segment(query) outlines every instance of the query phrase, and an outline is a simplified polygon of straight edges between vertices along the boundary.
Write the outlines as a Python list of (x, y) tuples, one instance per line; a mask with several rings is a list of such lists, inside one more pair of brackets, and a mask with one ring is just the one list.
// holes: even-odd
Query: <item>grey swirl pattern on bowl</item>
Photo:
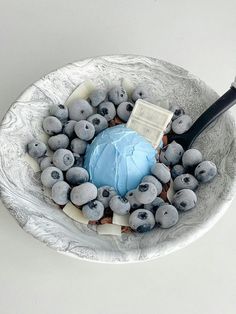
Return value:
[(24, 161), (25, 146), (33, 137), (40, 138), (44, 136), (41, 125), (43, 117), (47, 115), (49, 105), (53, 103), (63, 103), (76, 86), (85, 80), (90, 79), (98, 86), (108, 87), (123, 78), (127, 78), (136, 84), (145, 82), (152, 86), (154, 101), (166, 98), (171, 102), (180, 103), (195, 120), (204, 110), (218, 98), (217, 94), (204, 83), (184, 69), (166, 62), (147, 57), (123, 55), (92, 58), (67, 65), (45, 76), (28, 88), (10, 108), (3, 120), (0, 127), (0, 191), (3, 202), (22, 228), (33, 236), (59, 252), (86, 260), (115, 263), (144, 261), (156, 258), (184, 247), (208, 231), (224, 213), (233, 197), (235, 192), (236, 160), (235, 129), (234, 121), (228, 112), (223, 115), (203, 133), (195, 143), (195, 147), (202, 151), (205, 159), (212, 159), (216, 164), (219, 172), (217, 178), (209, 184), (200, 187), (197, 192), (198, 200), (197, 207), (190, 211), (182, 214), (177, 225), (168, 230), (155, 229), (146, 234), (124, 234), (120, 237), (112, 236), (98, 236), (93, 227), (80, 224), (75, 222), (66, 216), (43, 192), (39, 173), (35, 173), (29, 165)]

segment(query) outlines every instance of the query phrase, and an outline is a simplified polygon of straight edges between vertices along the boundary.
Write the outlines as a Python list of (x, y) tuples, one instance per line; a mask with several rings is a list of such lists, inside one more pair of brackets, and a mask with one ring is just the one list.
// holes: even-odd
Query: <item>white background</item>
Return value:
[[(151, 56), (166, 60), (182, 66), (200, 77), (220, 94), (227, 90), (236, 73), (236, 0), (177, 0), (37, 0), (0, 0), (0, 116), (2, 117), (10, 105), (25, 88), (45, 74), (67, 63), (91, 56), (106, 54), (131, 53)], [(58, 254), (22, 231), (1, 203), (0, 205), (0, 314), (45, 314), (49, 313), (118, 314), (170, 313), (181, 314), (236, 314), (236, 200), (231, 207), (221, 221), (205, 236), (185, 249), (155, 261), (140, 264), (118, 265), (109, 265), (84, 262)]]

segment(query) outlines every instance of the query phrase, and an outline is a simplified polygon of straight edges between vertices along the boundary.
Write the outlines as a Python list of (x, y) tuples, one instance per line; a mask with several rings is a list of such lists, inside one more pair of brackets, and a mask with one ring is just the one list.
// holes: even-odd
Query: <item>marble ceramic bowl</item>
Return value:
[(48, 107), (53, 103), (63, 103), (77, 85), (87, 79), (91, 79), (97, 86), (108, 86), (125, 77), (137, 84), (142, 81), (152, 85), (155, 99), (166, 98), (171, 102), (175, 102), (182, 105), (194, 120), (211, 104), (218, 98), (217, 94), (203, 82), (182, 68), (153, 58), (121, 55), (93, 58), (71, 64), (50, 73), (29, 87), (10, 108), (3, 120), (0, 129), (0, 183), (1, 197), (5, 205), (24, 230), (59, 252), (86, 260), (112, 263), (145, 261), (159, 257), (184, 247), (198, 238), (210, 229), (224, 213), (233, 197), (235, 189), (236, 161), (235, 128), (233, 120), (229, 113), (224, 114), (201, 135), (194, 146), (202, 151), (205, 159), (213, 160), (218, 168), (218, 175), (212, 183), (200, 186), (197, 192), (198, 198), (197, 207), (181, 215), (178, 224), (168, 230), (155, 229), (145, 234), (124, 234), (120, 237), (114, 236), (99, 236), (91, 227), (77, 223), (69, 218), (43, 194), (39, 174), (34, 172), (24, 159), (26, 145), (33, 137), (38, 138), (44, 135), (41, 126), (42, 119), (47, 113)]

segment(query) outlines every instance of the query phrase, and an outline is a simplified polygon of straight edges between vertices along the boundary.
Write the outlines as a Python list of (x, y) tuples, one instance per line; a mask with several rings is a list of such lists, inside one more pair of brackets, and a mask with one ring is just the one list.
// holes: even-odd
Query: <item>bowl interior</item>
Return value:
[(227, 112), (215, 122), (199, 137), (194, 146), (202, 151), (204, 159), (209, 159), (215, 162), (219, 172), (217, 178), (209, 184), (200, 186), (197, 192), (198, 202), (195, 208), (181, 215), (178, 224), (168, 230), (155, 229), (145, 234), (124, 234), (120, 237), (114, 236), (99, 236), (94, 230), (94, 226), (88, 226), (77, 223), (69, 218), (43, 193), (39, 173), (35, 173), (25, 161), (25, 146), (33, 137), (41, 139), (45, 136), (41, 126), (43, 117), (47, 115), (49, 105), (53, 103), (64, 103), (67, 98), (75, 87), (85, 80), (90, 79), (98, 86), (109, 87), (126, 77), (136, 85), (142, 83), (150, 85), (153, 91), (153, 100), (168, 99), (169, 102), (181, 104), (194, 120), (211, 104), (218, 98), (217, 94), (200, 80), (185, 70), (169, 63), (152, 58), (135, 56), (108, 56), (89, 59), (74, 63), (50, 73), (28, 88), (11, 107), (2, 122), (0, 130), (0, 178), (1, 196), (6, 206), (15, 217), (23, 229), (58, 251), (84, 259), (105, 262), (129, 262), (147, 260), (166, 254), (185, 246), (207, 231), (222, 215), (233, 197), (236, 168), (235, 157), (235, 144), (234, 121)]

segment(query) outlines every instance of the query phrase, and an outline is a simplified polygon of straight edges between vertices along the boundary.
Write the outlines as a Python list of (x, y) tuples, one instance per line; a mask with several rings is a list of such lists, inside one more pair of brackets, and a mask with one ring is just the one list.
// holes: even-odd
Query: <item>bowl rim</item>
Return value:
[[(24, 229), (17, 217), (12, 210), (4, 195), (0, 190), (0, 197), (3, 203), (6, 208), (16, 220), (22, 229), (51, 248), (64, 255), (70, 256), (78, 259), (92, 262), (101, 263), (116, 264), (137, 263), (146, 261), (150, 261), (166, 255), (183, 248), (190, 244), (202, 236), (211, 229), (224, 214), (229, 207), (233, 200), (236, 189), (236, 174), (230, 188), (227, 194), (229, 196), (227, 200), (222, 201), (220, 205), (220, 210), (213, 216), (212, 216), (210, 221), (205, 221), (202, 223), (200, 228), (195, 229), (193, 233), (189, 234), (185, 241), (180, 241), (179, 245), (172, 246), (167, 250), (163, 252), (159, 255), (148, 256), (142, 259), (120, 260), (104, 260), (89, 258), (83, 255), (76, 253), (68, 251), (63, 251), (54, 247), (48, 243), (41, 240), (29, 231)], [(22, 91), (14, 102), (13, 102), (5, 113), (0, 123), (0, 137), (2, 125), (7, 117), (9, 112), (15, 104), (15, 103), (20, 102), (24, 95), (36, 84), (42, 80), (45, 76), (57, 71), (58, 70), (66, 69), (69, 66), (78, 64), (84, 62), (88, 62), (92, 60), (97, 60), (104, 58), (122, 58), (126, 57), (133, 58), (149, 59), (149, 60), (157, 62), (164, 63), (177, 68), (181, 70), (186, 71), (191, 79), (196, 79), (204, 84), (207, 89), (213, 92), (215, 92), (211, 87), (195, 75), (190, 72), (184, 68), (176, 65), (168, 61), (163, 60), (158, 58), (135, 54), (114, 54), (110, 55), (101, 55), (93, 57), (85, 58), (67, 64), (63, 66), (49, 72), (33, 83), (29, 85)], [(231, 122), (235, 125), (235, 119), (230, 110), (225, 113), (225, 114)], [(2, 184), (0, 180), (0, 189)], [(235, 153), (236, 152), (235, 145), (234, 146)]]

